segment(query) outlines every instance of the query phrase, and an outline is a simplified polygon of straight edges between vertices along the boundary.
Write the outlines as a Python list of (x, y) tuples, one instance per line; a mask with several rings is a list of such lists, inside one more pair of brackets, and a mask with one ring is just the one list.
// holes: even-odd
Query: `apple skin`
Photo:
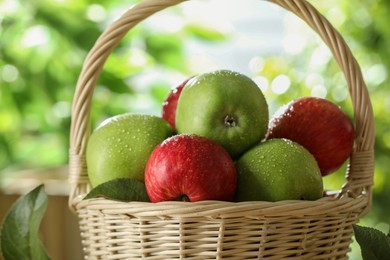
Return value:
[(115, 116), (108, 119), (98, 126), (91, 135), (88, 141), (86, 155), (89, 179), (93, 187), (116, 178), (129, 178), (144, 181), (144, 172), (147, 160), (155, 147), (164, 140), (174, 134), (173, 130), (165, 120), (156, 116), (127, 113)]
[(323, 197), (323, 180), (317, 162), (307, 149), (297, 143), (287, 139), (272, 139), (263, 142), (247, 151), (236, 163), (238, 181), (235, 201), (270, 201), (272, 202), (284, 200), (315, 200)]
[(181, 134), (169, 138), (155, 148), (150, 157), (147, 163), (145, 173), (145, 184), (149, 197), (152, 202), (170, 201), (190, 201), (192, 202), (206, 200), (232, 201), (236, 190), (237, 182), (237, 178), (235, 166), (233, 160), (224, 148), (216, 142), (206, 138), (189, 134)]
[(269, 117), (268, 112), (268, 105), (262, 92), (258, 86), (248, 77), (239, 73), (227, 70), (220, 70), (198, 75), (188, 82), (182, 91), (178, 103), (176, 113), (176, 127), (178, 133), (187, 133), (199, 135), (214, 140), (223, 146), (229, 153), (233, 159), (237, 158), (248, 149), (262, 140), (265, 136), (267, 129)]
[(185, 86), (187, 83), (192, 77), (185, 79), (180, 85), (176, 87), (171, 89), (168, 95), (164, 101), (162, 107), (162, 118), (166, 120), (176, 132), (175, 117), (176, 119), (176, 111), (178, 100), (182, 90)]
[(277, 138), (287, 138), (300, 144), (310, 151), (316, 159), (321, 170), (322, 177), (335, 171), (342, 166), (345, 161), (349, 158), (353, 150), (354, 140), (354, 125), (350, 118), (335, 104), (323, 98), (311, 97), (303, 97), (294, 100), (279, 109), (271, 119), (269, 125), (268, 131), (266, 135), (266, 139)]

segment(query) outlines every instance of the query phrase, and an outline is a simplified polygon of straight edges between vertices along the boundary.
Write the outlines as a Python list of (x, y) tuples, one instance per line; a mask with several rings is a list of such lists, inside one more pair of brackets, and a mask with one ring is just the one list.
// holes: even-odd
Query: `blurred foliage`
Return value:
[[(361, 67), (370, 95), (374, 113), (376, 133), (375, 142), (375, 168), (372, 209), (369, 214), (361, 219), (360, 224), (375, 227), (387, 233), (390, 222), (390, 208), (388, 204), (390, 197), (390, 83), (388, 72), (390, 65), (390, 18), (387, 14), (390, 10), (390, 1), (382, 0), (364, 0), (352, 1), (321, 0), (312, 2), (327, 19), (331, 22), (344, 38)], [(286, 21), (287, 26), (285, 47), (281, 54), (275, 57), (275, 55), (256, 57), (252, 60), (252, 70), (257, 76), (256, 78), (271, 103), (271, 109), (275, 110), (281, 105), (296, 97), (311, 95), (324, 97), (340, 105), (345, 112), (353, 118), (352, 104), (347, 90), (346, 81), (327, 47), (302, 21), (287, 14)], [(326, 188), (337, 189), (345, 182), (346, 165), (337, 172), (324, 178)], [(352, 248), (351, 259), (360, 258), (357, 246), (354, 242)]]
[[(369, 91), (374, 112), (376, 133), (375, 146), (375, 170), (373, 196), (373, 208), (370, 214), (362, 220), (363, 224), (373, 226), (383, 222), (389, 224), (390, 220), (390, 210), (388, 203), (390, 196), (390, 176), (389, 172), (390, 160), (390, 82), (388, 71), (390, 64), (390, 32), (389, 27), (390, 17), (385, 14), (390, 10), (390, 1), (383, 0), (335, 1), (322, 1), (315, 1), (315, 5), (343, 36), (360, 65)], [(345, 80), (337, 64), (320, 39), (309, 32), (302, 35), (305, 30), (300, 23), (294, 25), (293, 19), (288, 23), (289, 29), (287, 33), (292, 35), (287, 37), (292, 45), (293, 37), (299, 38), (297, 45), (303, 42), (305, 47), (298, 51), (293, 50), (288, 53), (289, 47), (282, 57), (273, 57), (266, 59), (262, 67), (261, 75), (269, 79), (279, 75), (287, 75), (297, 86), (291, 87), (282, 95), (274, 95), (274, 101), (280, 104), (285, 102), (289, 99), (304, 95), (312, 95), (324, 97), (338, 104), (353, 118), (352, 106), (348, 94)], [(340, 183), (344, 181), (345, 167), (337, 173), (325, 178), (325, 184), (329, 186), (340, 187)], [(311, 73), (301, 73), (307, 70)], [(292, 51), (295, 55), (290, 55)]]
[[(103, 29), (124, 10), (137, 1), (67, 0), (60, 1), (42, 0), (3, 0), (0, 4), (0, 167), (8, 171), (21, 168), (53, 166), (67, 163), (71, 106), (75, 85), (84, 59)], [(174, 7), (157, 15), (169, 22), (152, 24), (153, 20), (145, 21), (131, 31), (108, 58), (95, 91), (92, 116), (92, 128), (108, 116), (130, 111), (159, 114), (161, 103), (170, 88), (178, 84), (185, 78), (197, 72), (189, 61), (186, 46), (195, 40), (215, 44), (225, 41), (230, 35), (213, 27), (213, 23), (207, 24), (203, 21), (186, 20), (179, 8)], [(390, 197), (390, 116), (390, 81), (388, 77), (388, 69), (390, 65), (390, 16), (390, 0), (359, 0), (353, 1), (317, 0), (314, 4), (343, 35), (362, 68), (371, 96), (375, 115), (376, 129), (375, 182), (372, 212), (364, 219), (366, 225), (373, 226), (378, 223), (389, 221), (390, 209), (387, 205)], [(306, 25), (287, 15), (284, 48), (279, 55), (260, 55), (254, 54), (248, 65), (253, 76), (268, 98), (271, 111), (275, 111), (279, 106), (299, 96), (312, 95), (325, 97), (337, 103), (353, 118), (353, 113), (344, 78), (329, 51)], [(344, 181), (345, 166), (339, 172), (326, 178), (325, 183), (332, 188), (339, 188)]]
[(344, 19), (340, 27), (343, 32), (351, 37), (350, 41), (361, 65), (370, 93), (374, 111), (376, 132), (375, 153), (375, 172), (373, 204), (373, 210), (366, 220), (371, 223), (366, 224), (374, 225), (381, 221), (389, 224), (390, 220), (390, 210), (388, 203), (390, 196), (390, 135), (390, 81), (388, 73), (390, 66), (390, 30), (388, 25), (390, 24), (390, 18), (387, 14), (390, 10), (390, 1), (384, 0), (372, 0), (366, 1), (361, 0), (352, 2), (343, 2), (341, 6)]
[[(361, 67), (370, 95), (374, 113), (376, 133), (375, 142), (375, 168), (372, 209), (369, 214), (361, 219), (360, 224), (375, 227), (387, 233), (390, 222), (390, 208), (388, 204), (390, 197), (390, 89), (390, 81), (388, 73), (390, 66), (390, 18), (387, 14), (390, 10), (390, 1), (382, 0), (365, 0), (351, 1), (322, 0), (315, 1), (315, 5), (343, 36)], [(291, 17), (287, 17), (287, 45), (282, 55), (258, 58), (254, 60), (254, 68), (258, 68), (259, 81), (267, 86), (266, 95), (278, 106), (294, 98), (304, 95), (311, 95), (324, 97), (338, 104), (353, 118), (352, 104), (348, 96), (346, 82), (337, 64), (320, 39), (310, 32), (307, 32), (307, 26)], [(325, 186), (332, 189), (338, 189), (345, 181), (344, 177), (346, 168), (345, 166), (337, 172), (324, 178)], [(284, 83), (292, 85), (280, 96), (271, 89), (274, 82), (281, 75), (286, 76), (292, 82)], [(351, 259), (358, 259), (362, 256), (355, 241), (352, 245)]]
[[(0, 119), (0, 170), (11, 167), (22, 168), (66, 164), (67, 158), (71, 105), (74, 89), (83, 60), (106, 25), (136, 1), (127, 1), (126, 7), (122, 1), (51, 1), (47, 0), (27, 1), (6, 0), (0, 3)], [(105, 117), (123, 112), (144, 109), (148, 112), (156, 111), (172, 83), (169, 78), (176, 78), (186, 71), (182, 49), (185, 33), (172, 33), (165, 31), (153, 31), (144, 26), (131, 32), (110, 57), (100, 78), (95, 97), (92, 120), (94, 124)], [(146, 71), (136, 78), (131, 76), (142, 70)], [(147, 85), (147, 89), (141, 89), (142, 85)]]

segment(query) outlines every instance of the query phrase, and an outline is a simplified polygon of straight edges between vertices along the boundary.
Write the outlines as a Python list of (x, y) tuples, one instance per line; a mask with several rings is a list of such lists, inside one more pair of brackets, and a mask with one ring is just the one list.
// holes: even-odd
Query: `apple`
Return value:
[(176, 129), (175, 123), (176, 111), (178, 100), (182, 90), (187, 83), (192, 77), (190, 77), (183, 81), (181, 84), (176, 87), (171, 89), (163, 103), (162, 110), (162, 118), (166, 120), (171, 126), (175, 131)]
[(176, 127), (178, 133), (187, 133), (194, 134), (214, 140), (224, 147), (234, 159), (238, 157), (248, 149), (262, 140), (265, 136), (267, 129), (269, 117), (268, 112), (268, 105), (262, 92), (255, 82), (245, 75), (235, 72), (227, 70), (220, 70), (198, 75), (188, 82), (182, 91), (178, 103), (176, 113)]
[(127, 113), (112, 117), (106, 120), (95, 129), (91, 135), (87, 144), (86, 159), (89, 179), (93, 187), (108, 181), (118, 178), (129, 178), (144, 181), (144, 172), (147, 160), (155, 147), (164, 140), (174, 134), (173, 130), (165, 120), (156, 116)]
[(236, 201), (272, 201), (272, 202), (284, 200), (315, 200), (323, 197), (323, 182), (319, 167), (314, 157), (309, 151), (299, 144), (287, 139), (270, 139), (252, 148), (240, 157), (236, 163), (238, 184), (237, 183)]
[(236, 170), (233, 160), (225, 149), (217, 143), (207, 138), (189, 134), (180, 134), (169, 138), (156, 147), (153, 151), (147, 163), (145, 171), (145, 184), (151, 202), (171, 201), (175, 200), (192, 202), (206, 200), (212, 200), (231, 201), (235, 193), (237, 182)]
[(354, 126), (351, 120), (343, 110), (335, 104), (323, 98), (311, 97), (303, 97), (292, 101), (279, 109), (271, 119), (266, 137), (267, 139), (276, 138), (286, 138), (299, 143), (311, 152), (317, 160), (323, 177), (335, 171), (342, 166), (345, 161), (349, 158), (352, 152), (354, 143)]

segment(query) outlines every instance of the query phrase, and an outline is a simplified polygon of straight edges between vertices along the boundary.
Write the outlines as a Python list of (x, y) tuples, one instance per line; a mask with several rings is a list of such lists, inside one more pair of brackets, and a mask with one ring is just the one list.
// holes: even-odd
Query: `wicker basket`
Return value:
[(311, 5), (304, 0), (270, 0), (270, 1), (296, 14), (318, 33), (332, 52), (346, 78), (353, 106), (356, 131), (355, 148), (349, 162), (345, 183), (336, 196), (327, 196), (316, 201), (245, 202), (235, 203), (231, 202), (209, 201), (191, 203), (175, 202), (152, 203), (138, 202), (123, 203), (100, 198), (82, 201), (83, 197), (90, 189), (87, 173), (85, 155), (87, 142), (90, 132), (90, 115), (92, 96), (100, 71), (111, 52), (131, 28), (147, 17), (167, 7), (178, 4), (185, 0), (144, 0), (130, 9), (108, 27), (95, 44), (87, 57), (79, 78), (74, 98), (71, 131), (70, 158), (70, 180), (71, 191), (69, 200), (70, 206), (78, 215), (84, 251), (88, 259), (266, 259), (346, 259), (353, 233), (352, 225), (370, 210), (374, 168), (373, 152), (374, 140), (374, 126), (372, 109), (367, 89), (359, 66), (345, 42), (339, 34), (323, 16)]

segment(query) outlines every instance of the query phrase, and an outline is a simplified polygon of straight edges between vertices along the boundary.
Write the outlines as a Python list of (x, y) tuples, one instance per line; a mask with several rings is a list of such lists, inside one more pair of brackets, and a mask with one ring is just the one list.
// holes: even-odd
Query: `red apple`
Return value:
[(175, 131), (176, 129), (175, 123), (176, 111), (178, 100), (182, 90), (186, 84), (192, 77), (190, 77), (183, 82), (178, 86), (174, 88), (171, 89), (166, 99), (164, 100), (162, 108), (162, 118), (166, 120), (171, 126)]
[(232, 201), (236, 190), (237, 180), (236, 171), (234, 163), (227, 151), (219, 144), (207, 138), (188, 134), (182, 134), (168, 138), (155, 148), (148, 160), (145, 172), (145, 183), (148, 194), (152, 202), (171, 201), (194, 201), (211, 200)]
[(321, 171), (323, 177), (335, 171), (342, 166), (345, 161), (349, 158), (352, 152), (354, 140), (354, 126), (350, 118), (335, 104), (323, 98), (309, 97), (304, 97), (292, 101), (278, 110), (270, 121), (266, 139), (277, 138), (287, 138), (300, 144), (310, 151), (316, 159)]

